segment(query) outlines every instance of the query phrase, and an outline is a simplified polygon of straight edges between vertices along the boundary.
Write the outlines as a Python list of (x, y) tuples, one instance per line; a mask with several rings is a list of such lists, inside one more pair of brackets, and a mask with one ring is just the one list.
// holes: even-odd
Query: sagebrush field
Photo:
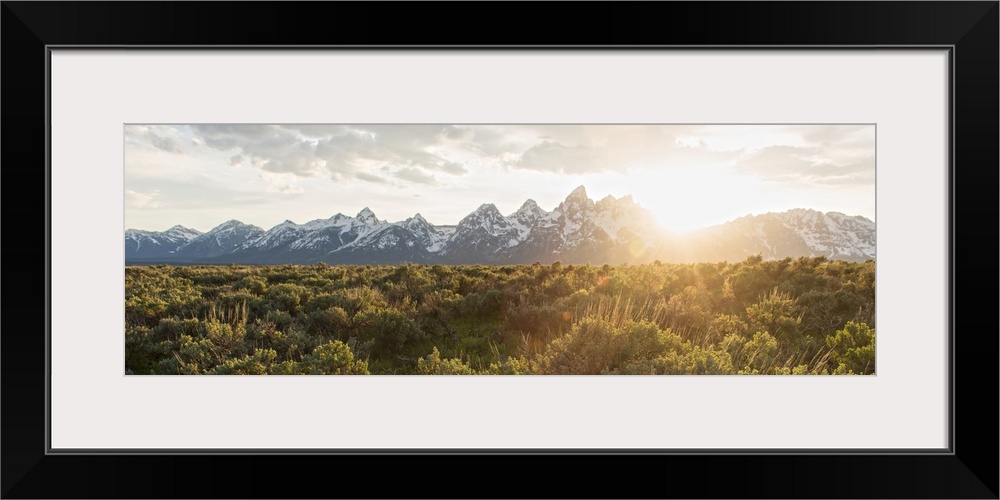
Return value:
[(445, 266), (154, 266), (125, 268), (125, 369), (127, 374), (676, 374), (873, 374), (875, 370), (875, 262), (851, 263), (819, 257), (765, 261), (756, 257), (738, 263), (621, 265)]

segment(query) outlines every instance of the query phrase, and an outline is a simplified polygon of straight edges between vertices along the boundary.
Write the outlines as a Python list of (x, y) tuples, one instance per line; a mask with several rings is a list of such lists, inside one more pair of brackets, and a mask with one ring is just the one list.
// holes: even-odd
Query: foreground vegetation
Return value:
[(530, 266), (257, 266), (125, 267), (125, 369), (132, 374), (874, 374), (874, 262), (850, 263), (811, 257), (768, 262), (756, 257), (737, 263), (619, 266), (534, 265)]

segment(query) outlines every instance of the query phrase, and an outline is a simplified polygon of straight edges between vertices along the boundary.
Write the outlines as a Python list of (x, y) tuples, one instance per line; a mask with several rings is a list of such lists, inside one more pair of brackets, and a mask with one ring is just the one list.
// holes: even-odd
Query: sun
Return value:
[(730, 174), (725, 166), (698, 166), (692, 167), (651, 168), (631, 173), (629, 186), (637, 203), (651, 212), (663, 228), (671, 232), (683, 233), (722, 223), (735, 217), (753, 212), (759, 202), (753, 195), (754, 181)]

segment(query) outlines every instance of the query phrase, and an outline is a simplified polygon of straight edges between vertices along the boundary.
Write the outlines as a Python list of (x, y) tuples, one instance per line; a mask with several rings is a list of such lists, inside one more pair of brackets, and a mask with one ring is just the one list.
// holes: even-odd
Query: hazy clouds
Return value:
[[(874, 126), (866, 125), (734, 126), (676, 125), (240, 125), (224, 124), (186, 126), (189, 143), (194, 147), (201, 145), (230, 154), (229, 166), (249, 166), (266, 171), (306, 177), (326, 176), (334, 180), (356, 180), (383, 184), (391, 182), (433, 185), (485, 166), (574, 174), (732, 162), (737, 172), (779, 182), (864, 183), (874, 179)], [(138, 128), (130, 135), (159, 149), (174, 153), (184, 153), (181, 128), (159, 127)], [(747, 131), (744, 142), (733, 138)], [(754, 139), (771, 135), (770, 143)]]
[(574, 174), (604, 171), (623, 171), (636, 167), (734, 159), (736, 153), (701, 150), (678, 144), (672, 133), (689, 128), (653, 126), (473, 125), (195, 125), (190, 127), (191, 141), (230, 154), (229, 166), (253, 165), (265, 171), (289, 173), (304, 177), (327, 176), (335, 180), (357, 179), (368, 182), (385, 183), (391, 179), (418, 184), (436, 184), (449, 176), (462, 176), (479, 167), (490, 166)]
[[(234, 153), (229, 164), (235, 166), (252, 165), (268, 172), (289, 173), (302, 177), (324, 176), (339, 181), (356, 179), (367, 182), (388, 183), (390, 178), (405, 182), (424, 184), (437, 184), (439, 175), (454, 176), (468, 173), (468, 169), (461, 163), (450, 158), (450, 151), (461, 148), (465, 131), (453, 126), (337, 125), (293, 125), (194, 125), (190, 127), (193, 138), (214, 149)], [(388, 177), (375, 173), (381, 169), (388, 169)]]
[(801, 145), (783, 145), (767, 146), (745, 154), (735, 165), (736, 170), (745, 174), (758, 176), (764, 179), (777, 182), (801, 183), (875, 185), (875, 127), (870, 125), (842, 126), (788, 126), (788, 130), (801, 137)]
[(173, 127), (157, 125), (146, 126), (140, 125), (127, 125), (125, 128), (125, 138), (127, 143), (130, 142), (134, 144), (145, 144), (164, 151), (172, 153), (184, 153), (185, 150), (179, 139), (180, 135), (179, 131)]

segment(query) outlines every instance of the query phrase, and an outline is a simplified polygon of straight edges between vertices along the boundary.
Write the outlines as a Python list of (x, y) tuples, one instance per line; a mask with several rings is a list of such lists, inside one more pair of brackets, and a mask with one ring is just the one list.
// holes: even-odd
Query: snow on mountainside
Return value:
[(435, 227), (428, 222), (418, 213), (413, 217), (409, 218), (401, 223), (403, 227), (412, 232), (418, 239), (422, 247), (428, 252), (433, 253), (440, 251), (447, 242), (450, 236), (455, 231), (446, 232)]
[(797, 233), (814, 253), (813, 256), (822, 255), (844, 260), (873, 258), (875, 254), (875, 223), (861, 216), (850, 217), (838, 212), (824, 213), (812, 210), (796, 209), (786, 212), (772, 215)]
[(288, 220), (266, 231), (232, 219), (204, 234), (178, 226), (161, 233), (132, 230), (126, 231), (126, 261), (138, 262), (154, 260), (191, 263), (308, 264), (320, 262), (343, 264), (443, 263), (448, 264), (562, 262), (571, 263), (673, 262), (738, 261), (757, 253), (768, 259), (822, 255), (830, 258), (859, 261), (875, 258), (875, 223), (863, 217), (801, 209), (747, 216), (683, 236), (671, 236), (661, 230), (650, 212), (635, 203), (630, 195), (619, 198), (608, 196), (596, 202), (589, 198), (581, 185), (549, 212), (530, 199), (511, 215), (504, 216), (493, 203), (484, 203), (454, 226), (434, 225), (418, 214), (394, 224), (377, 218), (367, 206), (354, 217), (337, 214), (332, 217), (298, 224)]
[(523, 241), (538, 220), (544, 217), (547, 213), (539, 207), (534, 200), (528, 198), (524, 203), (516, 212), (507, 217), (508, 222), (518, 233), (518, 239)]
[(327, 219), (317, 219), (300, 225), (289, 220), (277, 225), (256, 238), (247, 241), (230, 253), (219, 257), (215, 260), (242, 263), (290, 263), (311, 262), (330, 252), (349, 247), (359, 241), (390, 226), (388, 222), (377, 218), (371, 210), (366, 207), (355, 217), (346, 216), (339, 213)]
[[(627, 237), (621, 233), (626, 230), (628, 235), (635, 234), (648, 246), (656, 243), (656, 232), (643, 230), (649, 228), (655, 228), (659, 225), (648, 211), (638, 209), (629, 194), (619, 199), (608, 196), (599, 201), (595, 205), (594, 223), (603, 230), (611, 237), (620, 242)], [(637, 233), (636, 229), (641, 229)]]
[(175, 225), (167, 230), (160, 232), (129, 229), (125, 231), (125, 253), (126, 259), (152, 259), (170, 257), (180, 248), (203, 233), (179, 225)]
[(245, 224), (236, 220), (230, 220), (214, 228), (206, 233), (197, 236), (178, 249), (175, 253), (178, 257), (201, 258), (212, 257), (229, 253), (247, 241), (255, 238), (264, 233), (263, 229), (253, 225)]
[(697, 249), (706, 258), (712, 260), (741, 260), (747, 256), (759, 254), (766, 259), (776, 259), (801, 256), (806, 257), (825, 256), (829, 258), (852, 261), (862, 261), (875, 258), (875, 222), (860, 216), (851, 217), (835, 212), (824, 213), (806, 209), (794, 209), (784, 212), (745, 216), (723, 224), (704, 229), (689, 237), (686, 247)]
[(442, 248), (442, 254), (463, 261), (475, 261), (480, 258), (485, 258), (489, 261), (495, 260), (498, 253), (519, 243), (520, 232), (507, 218), (502, 215), (494, 204), (488, 203), (482, 205), (459, 222), (453, 234)]

